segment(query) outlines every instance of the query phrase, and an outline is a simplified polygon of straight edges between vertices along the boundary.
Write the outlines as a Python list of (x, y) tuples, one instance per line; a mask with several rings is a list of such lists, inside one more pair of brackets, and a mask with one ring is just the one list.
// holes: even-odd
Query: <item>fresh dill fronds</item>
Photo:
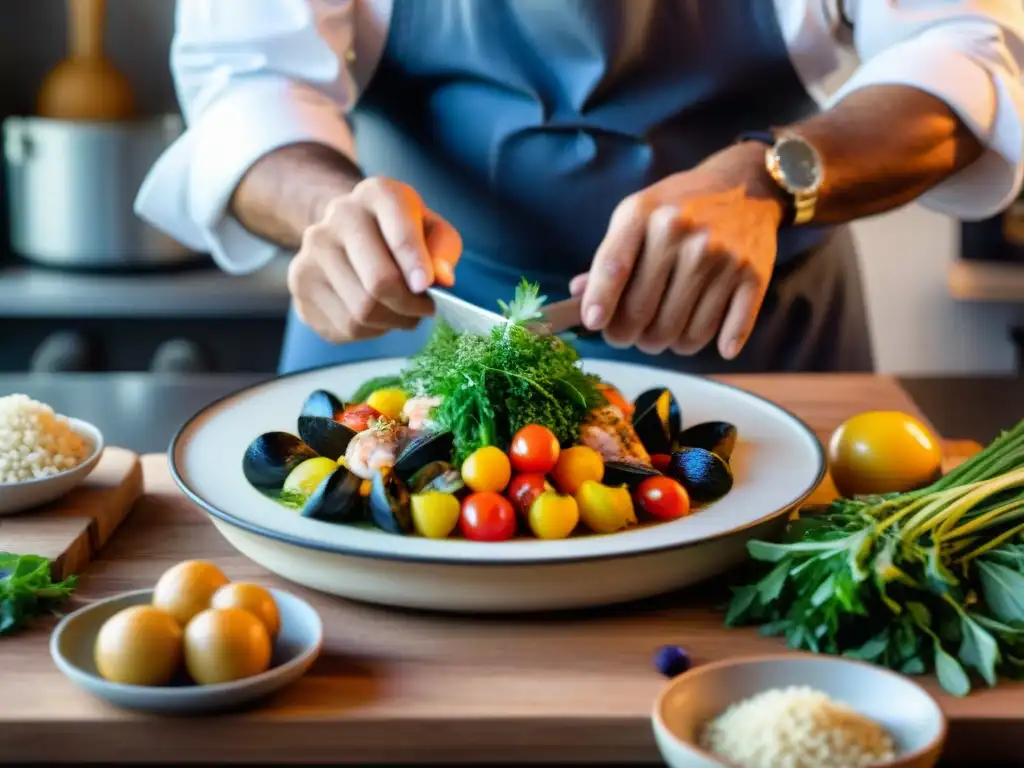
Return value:
[(512, 303), (498, 302), (509, 323), (486, 334), (458, 333), (449, 325), (440, 321), (424, 348), (412, 359), (402, 375), (402, 386), (409, 391), (443, 398), (431, 418), (453, 433), (455, 447), (453, 459), (457, 466), (478, 447), (494, 444), (506, 451), (516, 430), (531, 423), (549, 427), (563, 445), (577, 440), (579, 427), (590, 411), (606, 402), (597, 387), (598, 377), (583, 372), (577, 350), (569, 343), (557, 337), (535, 335), (525, 325), (542, 317), (545, 297), (539, 294), (539, 287), (524, 280), (517, 287)]

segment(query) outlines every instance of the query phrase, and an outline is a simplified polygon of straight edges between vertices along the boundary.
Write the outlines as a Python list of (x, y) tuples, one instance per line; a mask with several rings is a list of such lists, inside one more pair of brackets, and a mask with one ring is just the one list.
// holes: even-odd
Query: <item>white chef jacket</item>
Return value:
[[(322, 143), (356, 159), (353, 138), (345, 118), (367, 86), (382, 55), (395, 0), (178, 0), (170, 63), (187, 129), (159, 159), (138, 192), (135, 210), (143, 218), (191, 248), (208, 252), (224, 271), (241, 275), (261, 268), (280, 250), (246, 230), (228, 213), (229, 200), (246, 170), (260, 157), (280, 147), (301, 142)], [(854, 54), (861, 64), (840, 89), (821, 100), (826, 108), (856, 90), (881, 83), (913, 86), (944, 100), (987, 148), (980, 160), (926, 192), (918, 201), (931, 209), (967, 220), (986, 218), (1002, 210), (1020, 194), (1024, 148), (1024, 3), (1020, 0), (773, 0), (793, 66), (811, 94), (819, 94), (822, 82)]]

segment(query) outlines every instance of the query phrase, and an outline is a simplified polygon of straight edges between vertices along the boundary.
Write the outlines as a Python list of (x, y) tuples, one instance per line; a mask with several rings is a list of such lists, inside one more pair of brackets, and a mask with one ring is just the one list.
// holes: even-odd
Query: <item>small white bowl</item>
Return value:
[(64, 617), (51, 634), (50, 653), (56, 665), (71, 681), (91, 694), (118, 707), (165, 715), (189, 715), (234, 710), (256, 701), (292, 683), (306, 672), (319, 655), (323, 640), (323, 624), (315, 609), (299, 597), (277, 589), (270, 589), (280, 614), (281, 628), (274, 642), (271, 668), (260, 674), (233, 682), (207, 685), (185, 684), (162, 686), (142, 686), (112, 683), (99, 676), (94, 661), (95, 640), (104, 622), (123, 608), (151, 603), (154, 590), (146, 589), (122, 594), (92, 603)]
[(77, 419), (69, 418), (72, 429), (79, 435), (89, 441), (93, 448), (91, 455), (78, 466), (51, 476), (15, 483), (0, 483), (0, 516), (10, 515), (29, 510), (51, 502), (64, 496), (85, 480), (99, 462), (104, 450), (104, 439), (99, 429), (90, 423)]
[(906, 677), (874, 665), (838, 657), (801, 653), (789, 653), (783, 655), (763, 656), (712, 663), (696, 667), (670, 681), (655, 702), (652, 717), (654, 733), (662, 757), (671, 768), (722, 768), (728, 765), (700, 747), (700, 737), (705, 724), (732, 705), (767, 690), (792, 686), (808, 686), (844, 703), (883, 726), (895, 740), (898, 750), (895, 760), (884, 764), (885, 768), (931, 768), (937, 762), (946, 738), (947, 726), (943, 712), (936, 701), (920, 686)]

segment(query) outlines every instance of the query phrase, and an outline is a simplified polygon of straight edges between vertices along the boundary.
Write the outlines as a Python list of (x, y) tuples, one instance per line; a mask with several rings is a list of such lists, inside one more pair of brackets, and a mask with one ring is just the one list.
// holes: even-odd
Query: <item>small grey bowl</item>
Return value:
[(69, 417), (71, 428), (79, 435), (87, 440), (93, 448), (91, 455), (78, 466), (50, 476), (14, 483), (0, 483), (0, 516), (11, 515), (33, 509), (56, 500), (64, 496), (84, 481), (100, 461), (104, 450), (104, 439), (100, 430), (90, 423)]
[(52, 633), (49, 649), (56, 666), (77, 685), (93, 695), (119, 707), (164, 715), (190, 715), (233, 710), (258, 700), (295, 681), (307, 671), (320, 653), (323, 640), (323, 625), (318, 613), (306, 602), (292, 594), (275, 589), (269, 590), (277, 604), (281, 621), (281, 628), (274, 642), (271, 667), (267, 672), (234, 682), (206, 685), (137, 686), (109, 682), (98, 675), (93, 657), (95, 640), (104, 622), (123, 608), (151, 603), (153, 590), (147, 589), (122, 594), (92, 603), (64, 617)]
[(665, 762), (672, 768), (726, 768), (727, 764), (700, 747), (700, 736), (706, 723), (734, 704), (770, 689), (794, 686), (807, 686), (845, 704), (882, 725), (892, 735), (897, 751), (895, 759), (884, 764), (885, 768), (930, 768), (936, 764), (945, 743), (947, 724), (940, 706), (922, 687), (908, 678), (878, 666), (838, 657), (795, 652), (787, 654), (740, 658), (697, 666), (669, 682), (656, 701), (652, 713), (654, 735)]

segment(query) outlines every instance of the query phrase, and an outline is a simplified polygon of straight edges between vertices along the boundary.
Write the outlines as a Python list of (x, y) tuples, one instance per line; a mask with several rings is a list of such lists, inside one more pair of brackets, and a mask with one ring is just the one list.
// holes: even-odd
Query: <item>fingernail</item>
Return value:
[(739, 339), (732, 339), (725, 346), (725, 357), (729, 359), (735, 358), (738, 354), (741, 347), (741, 343)]
[(604, 319), (604, 313), (602, 308), (598, 305), (593, 305), (586, 310), (584, 317), (584, 324), (591, 330), (598, 330)]
[(454, 276), (452, 268), (448, 262), (438, 261), (435, 265), (435, 273), (438, 279), (447, 285), (451, 285), (454, 281)]
[(415, 293), (421, 293), (428, 287), (429, 283), (426, 273), (423, 269), (417, 268), (410, 273), (409, 281), (410, 289)]

